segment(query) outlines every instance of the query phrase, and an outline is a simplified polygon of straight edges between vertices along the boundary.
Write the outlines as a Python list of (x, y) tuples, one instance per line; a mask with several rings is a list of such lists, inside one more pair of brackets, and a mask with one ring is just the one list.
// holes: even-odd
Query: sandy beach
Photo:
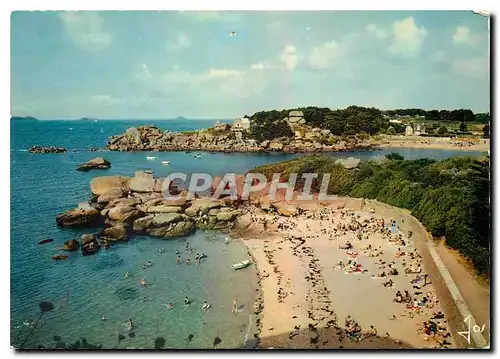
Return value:
[(490, 151), (490, 139), (455, 139), (451, 140), (449, 139), (426, 137), (428, 138), (399, 136), (394, 136), (390, 138), (384, 138), (383, 142), (379, 143), (376, 147), (381, 148), (411, 148), (434, 149), (453, 150), (476, 151)]
[(261, 305), (261, 319), (260, 348), (453, 348), (454, 344), (446, 318), (433, 315), (443, 311), (430, 279), (425, 277), (422, 260), (414, 245), (409, 232), (401, 229), (404, 225), (399, 218), (392, 218), (380, 208), (363, 204), (362, 200), (340, 199), (324, 205), (310, 203), (302, 206), (300, 214), (288, 217), (264, 211), (256, 207), (249, 207), (251, 223), (247, 229), (239, 233), (256, 262), (262, 292)]

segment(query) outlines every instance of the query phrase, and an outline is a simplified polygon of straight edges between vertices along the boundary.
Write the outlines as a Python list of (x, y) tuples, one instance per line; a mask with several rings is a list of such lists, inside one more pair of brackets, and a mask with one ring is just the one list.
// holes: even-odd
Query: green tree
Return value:
[(459, 130), (462, 132), (466, 132), (467, 130), (467, 126), (465, 122), (462, 122), (460, 125)]
[(442, 135), (447, 133), (448, 131), (446, 127), (445, 126), (441, 126), (440, 128), (439, 126), (438, 133), (438, 134)]

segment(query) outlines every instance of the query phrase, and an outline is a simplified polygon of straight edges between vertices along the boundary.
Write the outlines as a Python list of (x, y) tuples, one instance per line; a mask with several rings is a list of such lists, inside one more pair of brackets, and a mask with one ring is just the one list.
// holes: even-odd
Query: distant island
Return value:
[(11, 121), (38, 121), (37, 119), (31, 116), (12, 116), (11, 119)]

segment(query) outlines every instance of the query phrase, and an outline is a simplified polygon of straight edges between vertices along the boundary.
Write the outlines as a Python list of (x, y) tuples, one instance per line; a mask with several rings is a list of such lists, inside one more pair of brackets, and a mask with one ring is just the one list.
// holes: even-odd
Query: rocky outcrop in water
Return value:
[(75, 251), (79, 248), (79, 244), (77, 240), (73, 239), (70, 239), (64, 243), (63, 249), (66, 251)]
[(63, 153), (67, 151), (67, 149), (62, 147), (57, 147), (53, 146), (47, 147), (36, 146), (32, 146), (29, 150), (30, 153), (42, 154), (53, 153)]
[[(148, 126), (132, 127), (122, 134), (110, 137), (107, 144), (108, 149), (114, 151), (196, 151), (219, 152), (319, 152), (342, 151), (372, 147), (371, 139), (361, 140), (354, 137), (348, 142), (336, 139), (324, 130), (314, 129), (305, 133), (303, 137), (299, 130), (294, 138), (283, 137), (260, 142), (237, 135), (230, 130), (222, 131), (215, 131), (214, 128), (195, 131), (177, 132), (164, 131), (153, 125)], [(291, 115), (290, 120), (294, 123), (301, 124), (303, 119)]]
[(181, 191), (174, 186), (170, 186), (172, 195), (177, 195), (176, 199), (166, 199), (162, 193), (163, 179), (154, 177), (151, 173), (137, 171), (133, 177), (115, 176), (105, 176), (93, 178), (90, 185), (93, 196), (88, 203), (81, 203), (78, 208), (72, 209), (56, 217), (57, 223), (62, 226), (74, 227), (89, 226), (97, 226), (104, 227), (97, 235), (91, 234), (83, 235), (81, 239), (81, 250), (84, 255), (95, 253), (102, 247), (106, 247), (115, 242), (128, 240), (130, 235), (142, 233), (165, 239), (187, 235), (197, 228), (210, 229), (230, 228), (242, 213), (236, 204), (226, 198), (219, 200), (208, 198), (187, 198), (187, 191)]
[(78, 166), (77, 169), (79, 171), (88, 171), (94, 169), (106, 169), (110, 168), (111, 164), (111, 163), (102, 157), (97, 157), (95, 158), (90, 160), (85, 163)]
[(80, 207), (70, 210), (56, 217), (56, 221), (58, 225), (65, 227), (77, 227), (90, 225), (94, 223), (98, 220), (99, 216), (99, 211), (95, 208), (88, 205), (81, 205)]

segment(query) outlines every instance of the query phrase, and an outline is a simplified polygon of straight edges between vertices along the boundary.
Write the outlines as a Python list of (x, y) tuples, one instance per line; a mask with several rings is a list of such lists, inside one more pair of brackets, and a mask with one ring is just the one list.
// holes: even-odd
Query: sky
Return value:
[(62, 118), (161, 119), (181, 116), (189, 118), (232, 118), (266, 110), (314, 106), (342, 108), (352, 105), (376, 107), (382, 109), (406, 108), (441, 109), (468, 108), (475, 112), (489, 112), (490, 102), (489, 38), (488, 19), (469, 11), (173, 11), (158, 12), (137, 11), (101, 11), (97, 12), (13, 12), (11, 16), (11, 115), (43, 118)]

